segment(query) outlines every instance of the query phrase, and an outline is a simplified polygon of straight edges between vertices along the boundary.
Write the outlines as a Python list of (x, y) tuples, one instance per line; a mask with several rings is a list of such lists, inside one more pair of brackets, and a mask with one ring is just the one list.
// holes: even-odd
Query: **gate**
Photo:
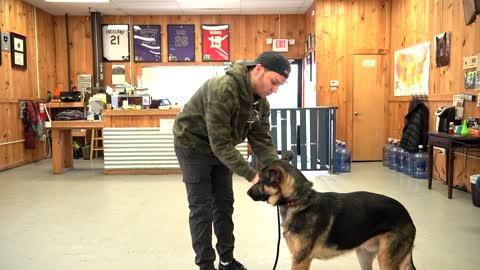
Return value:
[(335, 140), (336, 136), (336, 107), (315, 107), (311, 108), (279, 109), (271, 109), (271, 115), (270, 119), (273, 142), (277, 150), (281, 153), (291, 150), (294, 154), (291, 164), (298, 169), (304, 171), (327, 170), (333, 174), (335, 171), (335, 158), (334, 156), (336, 148)]

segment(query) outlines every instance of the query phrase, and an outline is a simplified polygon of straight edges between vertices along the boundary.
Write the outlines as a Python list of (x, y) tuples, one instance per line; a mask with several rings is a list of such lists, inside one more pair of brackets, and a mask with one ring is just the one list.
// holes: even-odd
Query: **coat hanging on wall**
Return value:
[(479, 13), (480, 15), (480, 0), (463, 0), (464, 10), (464, 15), (465, 23), (467, 26), (471, 24), (476, 20), (476, 17)]

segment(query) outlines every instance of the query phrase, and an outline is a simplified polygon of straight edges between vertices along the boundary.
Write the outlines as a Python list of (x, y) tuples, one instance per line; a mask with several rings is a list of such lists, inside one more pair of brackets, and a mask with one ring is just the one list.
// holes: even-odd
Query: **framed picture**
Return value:
[(167, 26), (168, 52), (168, 62), (195, 62), (195, 25), (191, 24), (171, 24)]
[(133, 25), (134, 39), (134, 62), (161, 62), (161, 25)]
[(308, 34), (307, 43), (308, 41), (308, 50), (312, 49), (312, 35), (310, 34)]
[(223, 62), (227, 62), (230, 60), (229, 51), (229, 24), (215, 25), (205, 25), (205, 24), (201, 26), (202, 32), (202, 60), (205, 62), (212, 62), (216, 61)]
[(450, 63), (450, 48), (451, 36), (451, 32), (445, 32), (435, 36), (435, 57), (436, 67), (440, 67), (449, 65)]
[(24, 70), (28, 69), (27, 68), (27, 63), (26, 59), (27, 52), (26, 41), (26, 37), (15, 33), (11, 31), (11, 38), (10, 36), (11, 44), (11, 54), (12, 52), (11, 58), (12, 68)]
[(312, 82), (312, 77), (313, 59), (312, 59), (313, 57), (312, 52), (309, 52), (307, 55), (307, 60), (309, 75), (309, 81)]
[(103, 57), (104, 61), (129, 61), (130, 59), (129, 48), (130, 50), (129, 33), (129, 24), (123, 25), (102, 25), (103, 49)]

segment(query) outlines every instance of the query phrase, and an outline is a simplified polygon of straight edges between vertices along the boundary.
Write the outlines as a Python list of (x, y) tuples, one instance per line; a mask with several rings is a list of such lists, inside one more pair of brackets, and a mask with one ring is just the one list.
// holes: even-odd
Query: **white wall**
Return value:
[[(148, 88), (152, 99), (168, 98), (172, 104), (178, 103), (180, 105), (184, 105), (203, 83), (212, 77), (224, 75), (225, 71), (225, 66), (157, 66), (153, 67), (143, 67), (142, 72), (142, 87)], [(296, 81), (299, 65), (292, 65), (292, 69), (289, 82), (281, 86), (276, 94), (269, 95), (268, 99), (272, 108), (297, 108), (298, 92), (298, 82)]]
[(143, 67), (142, 72), (142, 86), (148, 88), (149, 92), (153, 99), (168, 98), (172, 104), (178, 103), (180, 105), (184, 105), (205, 81), (212, 77), (219, 76), (224, 74), (224, 66), (157, 66), (155, 67)]

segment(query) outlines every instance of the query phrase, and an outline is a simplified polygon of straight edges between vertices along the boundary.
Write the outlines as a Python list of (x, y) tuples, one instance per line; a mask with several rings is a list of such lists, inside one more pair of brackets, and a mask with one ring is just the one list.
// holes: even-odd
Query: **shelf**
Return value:
[(85, 129), (72, 129), (72, 136), (75, 137), (82, 137), (86, 136), (87, 132), (87, 130)]
[(85, 107), (85, 103), (83, 102), (60, 102), (56, 103), (54, 102), (52, 103), (47, 103), (47, 108), (83, 108)]

